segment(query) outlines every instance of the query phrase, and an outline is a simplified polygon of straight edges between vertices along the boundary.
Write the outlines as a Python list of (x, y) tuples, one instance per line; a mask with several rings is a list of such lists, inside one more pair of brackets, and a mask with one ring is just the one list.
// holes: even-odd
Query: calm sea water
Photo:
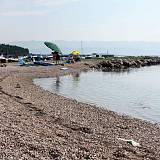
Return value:
[(35, 79), (34, 82), (35, 84), (40, 86), (44, 89), (49, 91), (55, 93), (68, 97), (73, 98), (79, 101), (89, 103), (115, 111), (122, 114), (126, 114), (131, 116), (158, 123), (160, 122), (160, 66), (153, 66), (151, 67), (146, 67), (138, 69), (134, 69), (124, 72), (117, 72), (119, 73), (111, 72), (102, 72), (92, 71), (84, 73), (64, 76), (63, 77)]

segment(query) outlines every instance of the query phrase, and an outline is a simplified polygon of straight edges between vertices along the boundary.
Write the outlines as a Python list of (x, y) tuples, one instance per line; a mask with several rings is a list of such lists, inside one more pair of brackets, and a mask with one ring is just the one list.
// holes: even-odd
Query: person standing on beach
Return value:
[(60, 58), (60, 56), (58, 52), (57, 51), (56, 59), (56, 63), (59, 64)]
[(60, 58), (60, 56), (58, 52), (54, 52), (52, 53), (53, 57), (53, 61), (57, 62), (56, 63), (56, 65), (59, 64)]

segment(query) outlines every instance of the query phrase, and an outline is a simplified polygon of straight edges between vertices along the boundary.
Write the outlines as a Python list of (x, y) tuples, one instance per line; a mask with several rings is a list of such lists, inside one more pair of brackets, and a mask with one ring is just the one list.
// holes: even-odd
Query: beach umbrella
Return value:
[(80, 52), (78, 51), (74, 51), (70, 54), (75, 55), (80, 55)]
[(60, 49), (56, 44), (49, 42), (44, 42), (44, 44), (54, 52), (59, 52), (57, 53), (62, 54), (61, 50)]

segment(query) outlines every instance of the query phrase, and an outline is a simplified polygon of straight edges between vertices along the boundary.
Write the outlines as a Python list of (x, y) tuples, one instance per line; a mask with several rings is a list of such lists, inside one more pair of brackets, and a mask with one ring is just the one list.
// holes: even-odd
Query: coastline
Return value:
[[(1, 111), (0, 120), (1, 130), (0, 134), (2, 138), (0, 143), (1, 151), (0, 158), (9, 159), (12, 157), (15, 159), (91, 159), (140, 159), (160, 159), (160, 130), (159, 126), (148, 122), (126, 116), (120, 115), (111, 111), (110, 111), (63, 97), (43, 90), (39, 87), (34, 85), (32, 82), (33, 78), (50, 77), (56, 76), (57, 74), (62, 75), (68, 72), (75, 72), (89, 69), (89, 65), (83, 65), (83, 63), (79, 63), (69, 66), (70, 70), (65, 72), (60, 70), (61, 66), (47, 67), (27, 67), (9, 66), (5, 68), (0, 68), (0, 84), (1, 102), (0, 100)], [(141, 144), (141, 147), (134, 147), (131, 145), (117, 139), (118, 138), (132, 139)]]

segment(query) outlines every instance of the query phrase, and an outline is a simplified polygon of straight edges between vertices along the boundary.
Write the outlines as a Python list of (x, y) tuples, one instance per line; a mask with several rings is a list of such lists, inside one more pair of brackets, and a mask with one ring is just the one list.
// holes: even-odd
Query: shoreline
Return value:
[[(61, 76), (64, 72), (60, 70), (61, 66), (47, 67), (15, 67), (9, 66), (5, 68), (0, 68), (1, 73), (0, 77), (1, 107), (1, 111), (0, 120), (1, 130), (0, 134), (2, 138), (1, 153), (4, 159), (8, 156), (17, 159), (23, 158), (32, 159), (98, 159), (153, 159), (158, 160), (160, 157), (160, 129), (157, 125), (138, 119), (127, 116), (120, 115), (114, 112), (99, 108), (64, 97), (43, 90), (32, 83), (33, 78), (39, 78), (52, 77), (58, 74)], [(75, 72), (83, 70), (87, 71), (89, 66), (78, 63), (74, 65), (70, 65), (70, 71), (65, 71), (68, 72)], [(132, 139), (141, 144), (141, 147), (135, 147), (122, 141), (116, 140), (119, 138)]]
[[(148, 123), (150, 123), (154, 125), (158, 125), (160, 128), (160, 122), (152, 119), (150, 118), (144, 118), (127, 114), (128, 113), (121, 112), (121, 113), (108, 108), (110, 106), (106, 105), (101, 105), (97, 103), (87, 101), (67, 96), (69, 95), (64, 95), (58, 92), (51, 90), (53, 91), (50, 91), (46, 89), (45, 89), (38, 84), (35, 84), (37, 83), (33, 81), (38, 79), (38, 80), (42, 78), (42, 79), (53, 78), (57, 78), (55, 77), (41, 77), (39, 78), (34, 78), (32, 82), (33, 82), (33, 84), (42, 90), (44, 90), (45, 91), (61, 97), (68, 99), (72, 101), (77, 101), (79, 103), (83, 103), (81, 104), (88, 105), (94, 107), (98, 110), (99, 109), (105, 112), (106, 111), (114, 112), (116, 114), (120, 116), (128, 117), (130, 119), (136, 119), (147, 122)], [(98, 70), (91, 70), (89, 68), (87, 72), (102, 72), (104, 71)], [(64, 74), (60, 75), (60, 77), (67, 76), (68, 76), (67, 74), (63, 75)], [(127, 72), (128, 70), (124, 70), (123, 72)], [(147, 67), (152, 67), (150, 66), (144, 66)], [(138, 68), (134, 68), (134, 69), (140, 69)], [(133, 69), (133, 68), (129, 68), (131, 69), (130, 70)], [(83, 71), (79, 71), (82, 72), (83, 74)], [(68, 73), (69, 75), (71, 74), (69, 73)]]

